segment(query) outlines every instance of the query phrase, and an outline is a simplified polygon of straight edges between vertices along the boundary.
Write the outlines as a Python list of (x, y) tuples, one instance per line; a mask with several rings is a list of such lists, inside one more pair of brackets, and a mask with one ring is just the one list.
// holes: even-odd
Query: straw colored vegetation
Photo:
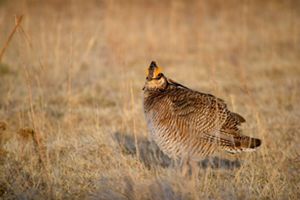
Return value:
[[(103, 1), (74, 1), (0, 0), (0, 49), (5, 46), (19, 18), (13, 16), (23, 14), (23, 18), (12, 37), (1, 59), (0, 70), (0, 199), (200, 199), (299, 199), (300, 195), (300, 103), (300, 1), (161, 1), (157, 0)], [(199, 176), (183, 177), (172, 161), (160, 152), (155, 145), (148, 141), (142, 106), (142, 89), (145, 79), (145, 70), (152, 60), (163, 66), (164, 72), (167, 76), (193, 89), (214, 94), (226, 101), (230, 109), (241, 114), (248, 122), (242, 126), (245, 134), (262, 139), (262, 145), (256, 152), (233, 155), (219, 152), (199, 162)]]

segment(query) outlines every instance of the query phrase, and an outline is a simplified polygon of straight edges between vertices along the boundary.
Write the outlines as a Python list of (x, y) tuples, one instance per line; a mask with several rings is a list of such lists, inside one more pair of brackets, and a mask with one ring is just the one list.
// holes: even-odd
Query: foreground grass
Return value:
[[(0, 65), (0, 198), (5, 199), (80, 199), (84, 198), (93, 199), (296, 199), (300, 197), (299, 106), (300, 94), (299, 41), (299, 5), (295, 2), (269, 2), (265, 3), (232, 1), (226, 4), (216, 1), (209, 3), (195, 2), (191, 3), (160, 1), (134, 1), (127, 3), (109, 1), (82, 3), (78, 1), (51, 1), (44, 4), (32, 1), (17, 2), (9, 1), (0, 4), (1, 26), (0, 44), (4, 44), (14, 24), (13, 14), (24, 13), (23, 30), (16, 33)], [(257, 152), (249, 154), (231, 155), (219, 153), (199, 163), (199, 177), (183, 178), (171, 161), (147, 140), (147, 131), (142, 112), (141, 93), (145, 75), (144, 70), (152, 59), (163, 65), (168, 76), (194, 89), (212, 93), (226, 100), (230, 109), (240, 113), (248, 120), (244, 127), (245, 133), (262, 139), (263, 145)]]

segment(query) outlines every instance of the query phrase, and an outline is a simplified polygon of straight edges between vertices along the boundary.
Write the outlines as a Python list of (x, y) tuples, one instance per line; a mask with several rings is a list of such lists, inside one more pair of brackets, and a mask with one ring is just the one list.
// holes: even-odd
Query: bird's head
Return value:
[(148, 66), (146, 81), (143, 90), (163, 90), (167, 87), (167, 83), (168, 85), (167, 79), (161, 71), (162, 69), (161, 67), (157, 66), (156, 62), (152, 61), (149, 67)]

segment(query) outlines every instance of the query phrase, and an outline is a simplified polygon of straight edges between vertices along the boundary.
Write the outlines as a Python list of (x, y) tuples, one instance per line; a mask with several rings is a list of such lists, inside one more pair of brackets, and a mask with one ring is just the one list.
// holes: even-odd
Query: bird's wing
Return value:
[(184, 88), (176, 90), (177, 95), (170, 95), (171, 106), (172, 114), (176, 123), (176, 126), (182, 130), (186, 133), (191, 137), (197, 138), (208, 141), (216, 141), (221, 143), (224, 145), (234, 145), (234, 136), (239, 136), (237, 125), (245, 121), (239, 114), (233, 113), (228, 110), (226, 105), (224, 101), (212, 95), (198, 92)]

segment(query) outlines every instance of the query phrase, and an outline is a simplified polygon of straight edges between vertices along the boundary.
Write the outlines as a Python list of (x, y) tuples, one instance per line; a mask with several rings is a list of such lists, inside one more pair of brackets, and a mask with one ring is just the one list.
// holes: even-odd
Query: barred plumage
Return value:
[(212, 95), (192, 90), (168, 78), (161, 73), (159, 67), (153, 61), (148, 70), (148, 74), (144, 88), (144, 111), (150, 133), (152, 138), (164, 153), (173, 158), (189, 158), (194, 160), (198, 160), (213, 153), (217, 148), (221, 148), (229, 152), (234, 153), (253, 150), (260, 146), (261, 142), (259, 139), (249, 137), (241, 134), (238, 126), (246, 120), (243, 117), (236, 113), (229, 111), (224, 101)]

